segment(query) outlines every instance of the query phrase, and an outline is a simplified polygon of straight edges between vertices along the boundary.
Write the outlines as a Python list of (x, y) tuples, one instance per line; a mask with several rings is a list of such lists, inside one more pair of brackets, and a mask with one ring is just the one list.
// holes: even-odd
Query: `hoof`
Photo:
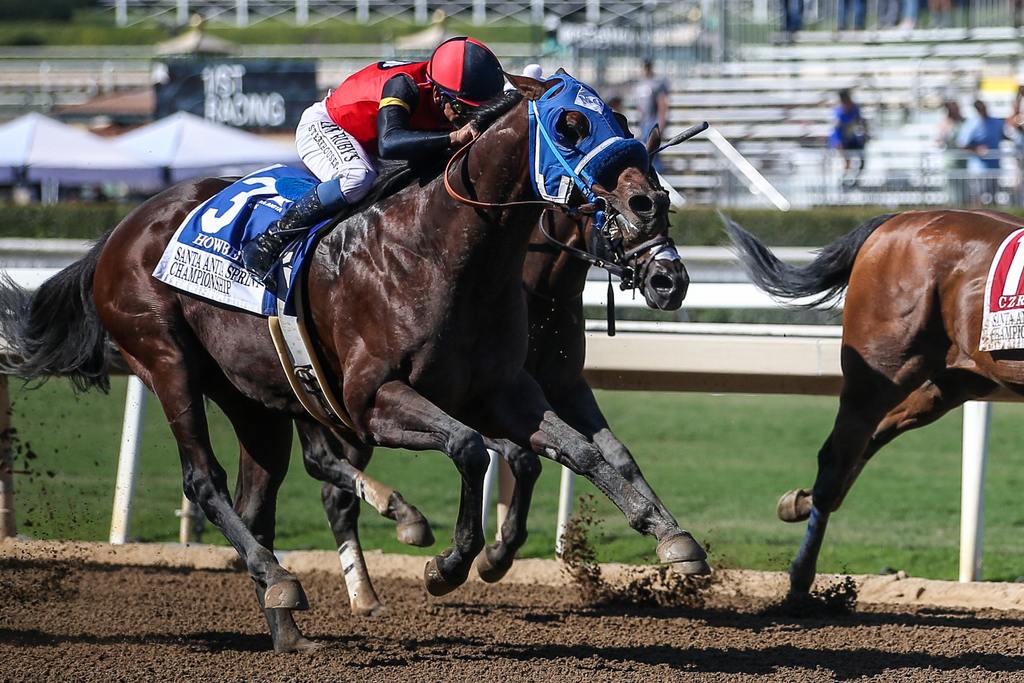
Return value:
[(264, 608), (269, 609), (280, 609), (303, 610), (309, 609), (309, 603), (300, 583), (295, 579), (285, 579), (268, 587), (264, 594)]
[(809, 518), (813, 503), (812, 492), (808, 489), (797, 489), (786, 492), (779, 500), (777, 506), (777, 515), (779, 519), (785, 522), (792, 523), (805, 521)]
[(281, 645), (275, 644), (275, 652), (282, 653), (287, 653), (306, 652), (318, 650), (325, 648), (326, 644), (302, 637)]
[(671, 569), (676, 573), (683, 576), (698, 575), (706, 575), (711, 574), (711, 569), (707, 562), (703, 560), (676, 562), (670, 565)]
[(658, 545), (656, 551), (660, 563), (671, 564), (704, 563), (707, 557), (706, 552), (693, 538), (689, 533), (683, 531), (663, 539)]
[(403, 524), (396, 525), (396, 536), (398, 541), (404, 544), (417, 547), (429, 547), (435, 543), (435, 539), (430, 526), (426, 519), (420, 519), (419, 521)]
[(504, 567), (493, 562), (490, 558), (490, 552), (494, 546), (487, 546), (484, 550), (477, 558), (475, 564), (476, 571), (482, 580), (488, 583), (495, 583), (501, 580), (507, 573), (511, 567), (511, 561)]
[(426, 589), (432, 596), (443, 596), (455, 590), (463, 581), (453, 582), (446, 579), (442, 574), (438, 566), (436, 557), (430, 559), (425, 566), (424, 573), (424, 581)]

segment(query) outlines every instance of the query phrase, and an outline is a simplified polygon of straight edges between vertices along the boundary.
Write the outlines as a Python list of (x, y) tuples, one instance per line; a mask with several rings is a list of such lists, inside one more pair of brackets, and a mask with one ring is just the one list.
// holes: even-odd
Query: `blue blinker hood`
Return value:
[[(535, 190), (542, 199), (562, 204), (567, 203), (574, 183), (589, 201), (594, 201), (596, 197), (591, 188), (604, 173), (632, 165), (647, 170), (649, 158), (646, 148), (640, 141), (627, 137), (607, 104), (587, 85), (565, 74), (558, 74), (548, 80), (559, 81), (537, 100), (529, 102), (529, 118), (531, 179)], [(589, 134), (571, 147), (555, 127), (561, 115), (568, 111), (578, 112), (586, 118), (589, 124)]]

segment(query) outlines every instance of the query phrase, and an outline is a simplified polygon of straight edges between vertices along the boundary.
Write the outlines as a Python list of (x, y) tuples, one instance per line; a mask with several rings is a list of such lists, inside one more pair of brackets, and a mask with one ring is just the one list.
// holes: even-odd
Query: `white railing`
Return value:
[[(837, 326), (824, 326), (618, 321), (618, 335), (608, 338), (602, 322), (588, 320), (586, 376), (593, 387), (608, 389), (825, 395), (837, 395), (842, 379), (839, 357), (841, 329)], [(990, 408), (987, 402), (965, 403), (964, 416), (960, 581), (980, 580), (983, 482), (987, 452)], [(110, 541), (123, 544), (129, 534), (137, 458), (140, 446), (144, 388), (138, 377), (129, 379)], [(685, 304), (691, 308), (739, 308), (762, 309), (780, 306), (748, 283), (698, 282), (692, 284)], [(572, 508), (573, 474), (563, 470), (556, 533), (556, 548)], [(6, 268), (7, 274), (23, 287), (36, 288), (56, 268)], [(726, 250), (712, 248), (680, 249), (696, 271), (701, 262), (720, 269)], [(604, 306), (606, 282), (588, 282), (583, 298), (586, 306)], [(182, 518), (182, 542), (187, 542), (194, 510), (186, 502), (178, 513)], [(494, 498), (495, 471), (489, 472), (484, 509), (489, 510)], [(644, 308), (642, 300), (619, 296), (617, 306)], [(804, 261), (810, 254), (807, 250), (779, 249), (785, 255)], [(12, 259), (12, 251), (0, 240), (0, 253)], [(11, 508), (10, 518), (13, 525), (13, 506), (0, 501), (0, 508)], [(996, 397), (999, 401), (1014, 398), (1005, 393)], [(0, 491), (12, 491), (8, 482)]]

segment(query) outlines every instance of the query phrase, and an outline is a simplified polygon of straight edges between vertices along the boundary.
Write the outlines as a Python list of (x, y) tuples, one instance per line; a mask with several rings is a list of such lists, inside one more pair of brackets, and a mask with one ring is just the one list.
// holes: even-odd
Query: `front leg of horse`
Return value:
[(523, 371), (508, 390), (497, 397), (490, 411), (491, 418), (509, 439), (565, 466), (588, 479), (622, 511), (631, 527), (641, 533), (654, 536), (658, 541), (657, 554), (661, 562), (672, 564), (677, 571), (686, 574), (709, 573), (705, 552), (689, 533), (681, 529), (672, 517), (661, 512), (656, 504), (641, 493), (608, 462), (597, 447), (553, 412), (535, 380)]
[(501, 537), (499, 541), (485, 547), (476, 562), (476, 568), (479, 575), (484, 581), (491, 583), (500, 581), (512, 566), (516, 553), (527, 540), (527, 527), (526, 522), (534, 487), (541, 470), (541, 466), (538, 456), (531, 451), (519, 447), (508, 441), (502, 441), (491, 446), (500, 452), (510, 467), (515, 478), (515, 484), (507, 515), (501, 527)]
[(652, 535), (659, 541), (656, 550), (660, 562), (673, 565), (675, 570), (683, 574), (706, 574), (710, 572), (705, 551), (688, 532), (680, 528), (674, 519), (661, 513), (655, 503), (643, 495), (612, 466), (597, 448), (552, 412), (548, 410), (531, 440), (536, 451), (564, 465), (576, 473), (587, 478), (622, 511), (631, 527), (640, 533)]
[(366, 420), (370, 436), (377, 445), (414, 450), (441, 450), (451, 458), (461, 476), (461, 492), (453, 545), (429, 561), (425, 568), (424, 578), (427, 591), (436, 596), (447, 594), (466, 581), (473, 562), (485, 544), (481, 520), (484, 477), (490, 460), (482, 435), (450, 416), (406, 384), (392, 380), (378, 389)]

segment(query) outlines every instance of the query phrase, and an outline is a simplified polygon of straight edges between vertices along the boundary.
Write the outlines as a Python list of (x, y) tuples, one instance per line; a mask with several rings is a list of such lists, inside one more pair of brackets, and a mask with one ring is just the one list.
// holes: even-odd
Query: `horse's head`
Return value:
[(650, 167), (650, 156), (660, 143), (660, 135), (654, 132), (645, 145), (629, 136), (620, 118), (589, 87), (562, 73), (546, 81), (508, 75), (509, 80), (529, 100), (531, 181), (540, 197), (592, 216), (586, 240), (589, 253), (604, 267), (620, 276), (624, 288), (639, 287), (650, 307), (665, 310), (679, 309), (688, 288), (689, 277), (668, 233), (669, 199)]

